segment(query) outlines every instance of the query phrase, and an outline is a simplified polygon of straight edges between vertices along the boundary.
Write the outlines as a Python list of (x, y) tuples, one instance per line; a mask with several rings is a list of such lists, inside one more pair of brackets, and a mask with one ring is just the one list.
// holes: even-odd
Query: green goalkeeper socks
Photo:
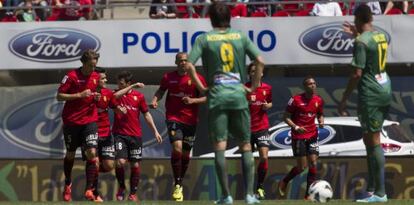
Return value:
[(254, 173), (254, 160), (253, 155), (251, 151), (246, 151), (248, 152), (242, 152), (242, 160), (243, 174), (244, 180), (246, 184), (246, 190), (247, 194), (252, 195), (253, 195)]
[(368, 172), (367, 181), (367, 187), (366, 191), (369, 192), (374, 192), (375, 190), (375, 179), (374, 175), (375, 169), (374, 170), (375, 164), (374, 151), (373, 147), (366, 146), (367, 158), (366, 156)]
[(375, 168), (375, 173), (374, 177), (375, 181), (375, 195), (382, 197), (383, 196), (386, 194), (385, 191), (385, 159), (383, 150), (381, 146), (382, 145), (377, 145), (373, 147), (373, 152), (375, 159), (374, 170)]
[(215, 166), (217, 175), (222, 191), (222, 196), (229, 196), (229, 189), (227, 176), (226, 165), (225, 166), (226, 162), (224, 151), (225, 152), (224, 150), (218, 150), (220, 151), (215, 151)]

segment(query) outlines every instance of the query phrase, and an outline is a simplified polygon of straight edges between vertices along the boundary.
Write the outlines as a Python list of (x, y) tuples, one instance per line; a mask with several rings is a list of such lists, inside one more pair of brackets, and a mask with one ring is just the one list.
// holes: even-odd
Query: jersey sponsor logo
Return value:
[[(318, 55), (334, 57), (352, 57), (353, 51), (354, 40), (350, 34), (343, 32), (342, 22), (336, 22), (334, 23), (323, 24), (309, 29), (305, 31), (300, 35), (299, 39), (299, 43), (302, 47), (308, 51)], [(375, 26), (375, 29), (385, 34), (389, 44), (391, 40), (390, 35), (383, 29)]]
[[(292, 139), (291, 138), (291, 128), (289, 127), (284, 127), (277, 130), (270, 135), (270, 144), (275, 147), (284, 149), (288, 149), (291, 148)], [(322, 128), (318, 128), (318, 140), (319, 146), (328, 142), (336, 135), (336, 131), (330, 126), (327, 126), (327, 125)]]
[(99, 50), (101, 44), (98, 38), (90, 33), (80, 30), (68, 28), (43, 28), (29, 31), (19, 34), (12, 39), (9, 43), (9, 50), (15, 55), (19, 57), (30, 61), (50, 63), (54, 63), (67, 62), (79, 60), (84, 51), (88, 49)]
[(239, 84), (241, 81), (240, 74), (238, 73), (232, 73), (228, 72), (226, 73), (222, 73), (214, 75), (214, 84), (217, 85), (222, 85), (235, 84)]
[(28, 98), (31, 100), (24, 100), (20, 103), (18, 103), (12, 107), (3, 115), (2, 124), (2, 129), (0, 129), (1, 135), (12, 144), (25, 150), (45, 155), (46, 156), (63, 156), (65, 150), (62, 138), (62, 126), (61, 113), (64, 103), (56, 101), (54, 93), (38, 98)]

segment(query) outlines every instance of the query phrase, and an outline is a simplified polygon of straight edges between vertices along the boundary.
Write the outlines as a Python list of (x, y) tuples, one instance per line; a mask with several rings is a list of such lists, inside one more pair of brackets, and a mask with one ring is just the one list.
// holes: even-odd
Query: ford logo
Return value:
[[(291, 134), (291, 128), (289, 127), (284, 127), (277, 130), (270, 135), (270, 144), (274, 146), (275, 147), (283, 149), (287, 149), (291, 148), (291, 141), (292, 143)], [(336, 132), (331, 126), (326, 125), (322, 128), (318, 128), (318, 137), (319, 145), (326, 144), (324, 143), (328, 142), (335, 136)]]
[(61, 111), (63, 107), (63, 103), (55, 100), (55, 93), (43, 97), (26, 101), (9, 110), (4, 116), (2, 122), (2, 128), (0, 130), (7, 140), (11, 143), (26, 150), (50, 156), (62, 156), (64, 153), (64, 146), (62, 132), (62, 128)]
[[(325, 24), (313, 27), (305, 31), (300, 35), (299, 40), (300, 45), (305, 49), (313, 53), (324, 56), (339, 57), (352, 57), (354, 40), (350, 34), (343, 32), (342, 22), (337, 22), (333, 23)], [(389, 34), (384, 30), (376, 26), (375, 29), (385, 34), (389, 44), (391, 39)]]
[(9, 50), (15, 55), (21, 58), (32, 61), (49, 63), (66, 62), (74, 61), (79, 59), (85, 50), (92, 49), (98, 51), (100, 47), (100, 42), (97, 37), (87, 32), (79, 30), (66, 28), (48, 28), (44, 29), (38, 29), (22, 33), (14, 37), (9, 43)]

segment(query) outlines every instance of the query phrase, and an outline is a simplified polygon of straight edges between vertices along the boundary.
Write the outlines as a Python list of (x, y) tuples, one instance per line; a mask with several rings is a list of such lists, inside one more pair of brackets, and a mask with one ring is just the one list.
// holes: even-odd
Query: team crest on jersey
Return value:
[(319, 105), (317, 101), (315, 104), (316, 109), (317, 108), (318, 108)]
[(133, 96), (134, 101), (137, 101), (138, 100), (137, 96)]
[(188, 80), (187, 84), (188, 82), (188, 86), (191, 86), (192, 82), (191, 80), (192, 79)]
[(107, 97), (105, 95), (103, 98), (104, 102), (108, 101), (107, 100)]
[(256, 95), (250, 95), (250, 101), (256, 101)]
[(263, 94), (265, 97), (267, 93), (266, 90), (263, 90)]
[(96, 84), (97, 84), (97, 83), (96, 79), (93, 79), (93, 83)]

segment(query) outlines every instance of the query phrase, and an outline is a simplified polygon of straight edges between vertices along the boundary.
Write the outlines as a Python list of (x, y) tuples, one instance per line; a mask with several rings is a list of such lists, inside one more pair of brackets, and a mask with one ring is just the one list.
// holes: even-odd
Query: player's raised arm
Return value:
[(260, 86), (260, 82), (263, 75), (264, 65), (264, 61), (262, 57), (261, 56), (257, 56), (255, 60), (254, 59), (255, 69), (254, 75), (253, 75), (251, 80), (252, 82), (251, 91), (257, 90), (255, 89)]
[(129, 92), (131, 89), (136, 88), (144, 88), (146, 84), (138, 82), (133, 84), (132, 84), (114, 93), (114, 97), (117, 99)]

